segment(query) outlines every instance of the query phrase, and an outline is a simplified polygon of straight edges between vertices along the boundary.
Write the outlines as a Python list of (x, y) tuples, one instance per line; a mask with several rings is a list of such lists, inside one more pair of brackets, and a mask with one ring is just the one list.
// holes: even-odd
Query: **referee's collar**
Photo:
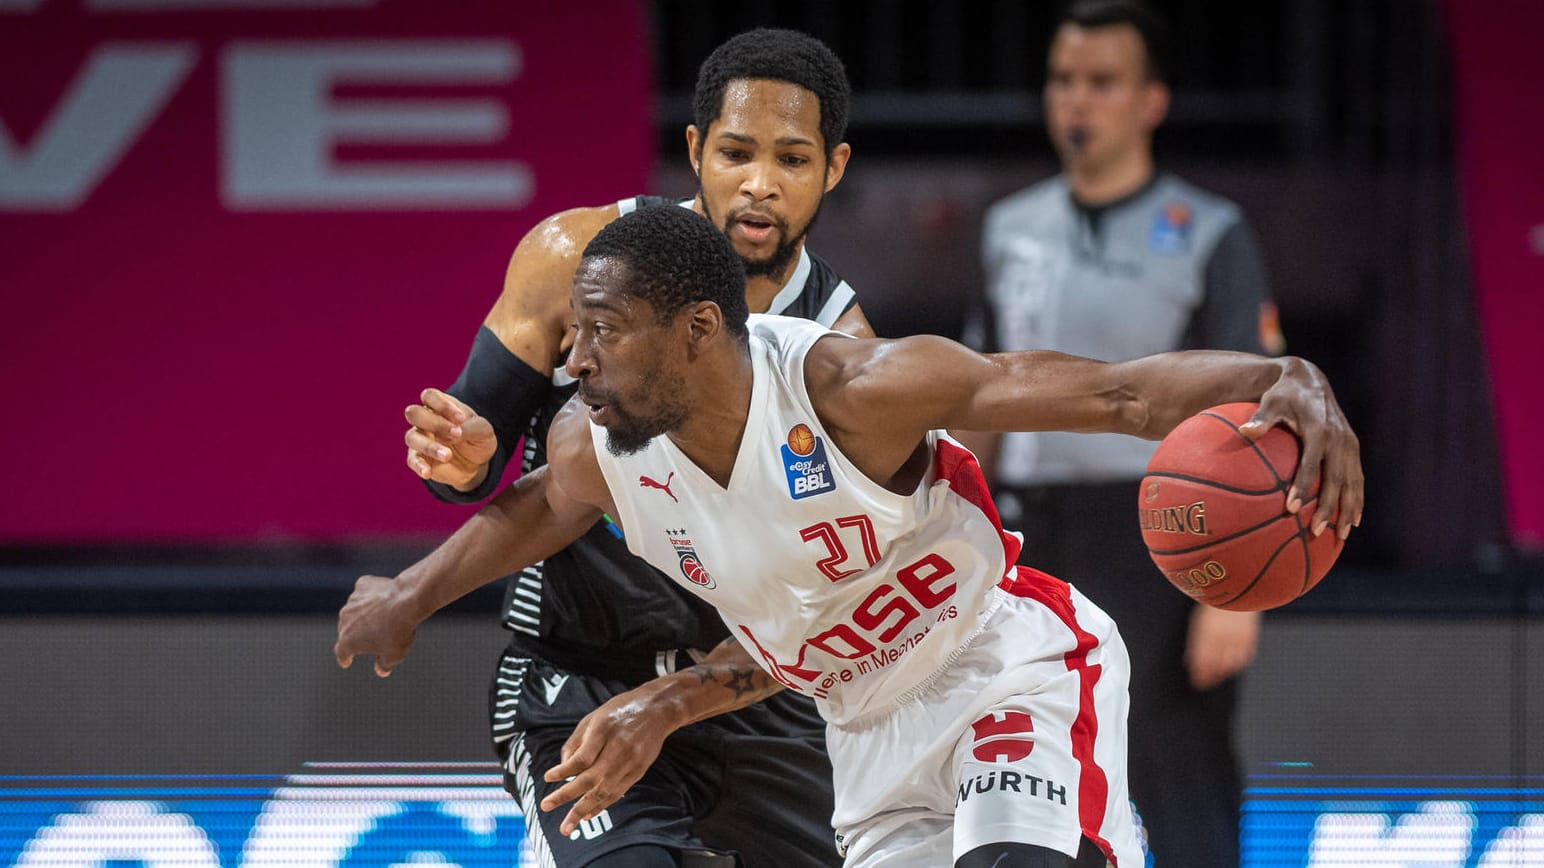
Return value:
[(1067, 194), (1070, 201), (1075, 209), (1091, 219), (1096, 219), (1104, 213), (1131, 203), (1151, 192), (1165, 176), (1165, 172), (1155, 171), (1152, 176), (1139, 187), (1131, 192), (1114, 200), (1099, 204), (1089, 204), (1079, 200), (1069, 184)]

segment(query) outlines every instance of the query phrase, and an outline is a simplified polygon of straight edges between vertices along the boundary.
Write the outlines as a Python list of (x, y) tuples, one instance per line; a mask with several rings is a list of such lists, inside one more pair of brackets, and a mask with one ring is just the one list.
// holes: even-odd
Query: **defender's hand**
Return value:
[(1299, 358), (1286, 358), (1283, 376), (1262, 395), (1258, 412), (1240, 431), (1254, 440), (1278, 423), (1297, 433), (1303, 446), (1299, 467), (1288, 494), (1286, 509), (1295, 514), (1306, 502), (1316, 477), (1320, 484), (1312, 531), (1317, 537), (1333, 520), (1342, 541), (1361, 522), (1364, 503), (1364, 481), (1358, 439), (1344, 416), (1325, 377), (1317, 367)]
[(1222, 610), (1198, 603), (1191, 612), (1184, 659), (1191, 686), (1198, 691), (1209, 690), (1238, 674), (1253, 661), (1257, 647), (1262, 617), (1259, 612), (1239, 612)]
[(463, 491), (472, 490), (485, 478), (488, 464), (497, 448), (497, 438), (490, 422), (473, 411), (469, 406), (447, 393), (432, 388), (423, 390), (420, 403), (405, 407), (404, 416), (411, 426), (405, 434), (408, 467), (421, 478), (447, 484)]
[(386, 677), (405, 658), (416, 636), (417, 620), (410, 616), (395, 579), (368, 575), (359, 578), (353, 591), (339, 613), (335, 656), (340, 667), (349, 668), (355, 655), (374, 655), (376, 675)]
[(667, 714), (648, 702), (649, 689), (641, 688), (616, 696), (584, 717), (564, 745), (561, 762), (547, 771), (543, 779), (550, 783), (567, 781), (540, 802), (541, 811), (550, 811), (577, 799), (561, 824), (561, 833), (571, 835), (581, 821), (590, 819), (615, 802), (641, 777), (658, 756), (666, 738), (677, 728)]

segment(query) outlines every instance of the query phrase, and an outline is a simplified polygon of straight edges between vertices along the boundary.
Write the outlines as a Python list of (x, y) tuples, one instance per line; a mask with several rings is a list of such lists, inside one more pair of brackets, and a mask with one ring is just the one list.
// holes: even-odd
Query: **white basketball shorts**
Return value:
[(891, 711), (829, 728), (828, 745), (835, 772), (836, 808), (833, 823), (847, 852), (847, 868), (914, 866), (940, 868), (983, 844), (1020, 841), (1075, 856), (1083, 835), (1096, 843), (1116, 868), (1142, 868), (1143, 857), (1131, 811), (1126, 778), (1126, 725), (1130, 659), (1111, 619), (1073, 588), (1022, 566), (1014, 579), (997, 588), (997, 609), (953, 663), (928, 682), (919, 696)]

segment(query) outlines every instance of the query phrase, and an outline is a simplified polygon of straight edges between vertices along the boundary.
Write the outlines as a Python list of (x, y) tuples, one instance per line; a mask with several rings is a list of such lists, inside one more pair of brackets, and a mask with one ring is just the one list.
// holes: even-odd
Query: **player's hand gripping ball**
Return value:
[(1254, 402), (1215, 406), (1184, 421), (1165, 437), (1148, 464), (1139, 495), (1140, 528), (1151, 557), (1172, 584), (1197, 601), (1225, 610), (1260, 611), (1285, 605), (1314, 587), (1334, 563), (1343, 546), (1333, 523), (1319, 537), (1311, 535), (1312, 518), (1318, 503), (1318, 480), (1298, 513), (1286, 512), (1286, 497), (1298, 465), (1300, 446), (1296, 436), (1283, 426), (1273, 428), (1255, 442), (1238, 432), (1259, 408)]

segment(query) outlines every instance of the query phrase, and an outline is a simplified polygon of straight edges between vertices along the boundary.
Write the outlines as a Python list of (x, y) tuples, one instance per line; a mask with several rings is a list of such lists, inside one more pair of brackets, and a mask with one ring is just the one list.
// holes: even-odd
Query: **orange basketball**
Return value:
[(811, 430), (807, 425), (800, 423), (789, 430), (787, 437), (787, 445), (794, 454), (800, 456), (807, 456), (813, 451), (815, 444), (814, 436)]
[(1296, 435), (1279, 425), (1254, 442), (1238, 431), (1259, 408), (1255, 403), (1235, 403), (1210, 408), (1183, 422), (1165, 437), (1148, 464), (1139, 496), (1140, 527), (1151, 557), (1170, 582), (1193, 599), (1222, 609), (1256, 611), (1283, 606), (1317, 585), (1337, 558), (1343, 545), (1333, 524), (1317, 538), (1310, 533), (1318, 495), (1317, 479), (1307, 501), (1295, 516), (1285, 510), (1286, 497), (1298, 464), (1300, 448)]

